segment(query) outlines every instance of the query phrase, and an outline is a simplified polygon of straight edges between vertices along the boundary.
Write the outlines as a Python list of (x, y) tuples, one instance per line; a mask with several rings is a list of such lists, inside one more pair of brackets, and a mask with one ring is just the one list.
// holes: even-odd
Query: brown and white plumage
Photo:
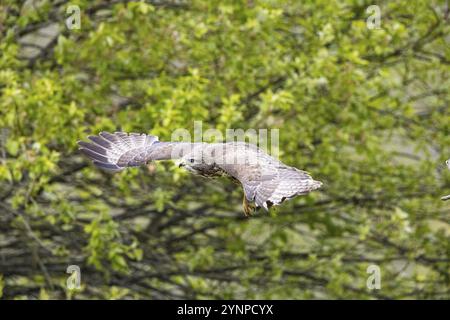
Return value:
[(226, 175), (242, 184), (244, 191), (244, 211), (247, 215), (251, 212), (249, 204), (253, 202), (259, 207), (267, 209), (271, 206), (279, 204), (298, 195), (306, 194), (321, 187), (322, 183), (313, 179), (307, 172), (286, 165), (274, 158), (255, 146), (241, 142), (219, 143), (160, 142), (156, 136), (142, 134), (117, 132), (113, 134), (107, 132), (103, 132), (96, 136), (88, 136), (90, 142), (78, 141), (80, 151), (90, 158), (96, 166), (106, 170), (119, 171), (129, 167), (139, 166), (151, 161), (160, 160), (180, 159), (180, 167), (184, 167), (191, 172), (207, 177), (212, 177)]

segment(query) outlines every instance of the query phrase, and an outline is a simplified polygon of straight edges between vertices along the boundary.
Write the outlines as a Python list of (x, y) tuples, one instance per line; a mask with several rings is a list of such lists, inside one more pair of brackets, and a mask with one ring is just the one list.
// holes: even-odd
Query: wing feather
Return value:
[(226, 152), (236, 153), (228, 157), (228, 159), (239, 158), (252, 159), (257, 161), (246, 163), (227, 163), (220, 165), (223, 170), (241, 182), (247, 200), (256, 202), (256, 206), (265, 208), (267, 210), (269, 206), (277, 205), (298, 195), (306, 194), (321, 187), (322, 183), (313, 179), (308, 173), (286, 165), (257, 148), (249, 148), (243, 144), (235, 144), (233, 148), (227, 148)]
[(95, 165), (105, 170), (120, 171), (127, 167), (139, 166), (154, 160), (167, 160), (180, 158), (191, 149), (192, 143), (174, 142), (159, 142), (158, 137), (145, 134), (118, 132), (113, 133), (105, 132), (100, 132), (99, 136), (88, 136), (90, 142), (80, 141), (78, 143), (80, 151), (93, 161)]

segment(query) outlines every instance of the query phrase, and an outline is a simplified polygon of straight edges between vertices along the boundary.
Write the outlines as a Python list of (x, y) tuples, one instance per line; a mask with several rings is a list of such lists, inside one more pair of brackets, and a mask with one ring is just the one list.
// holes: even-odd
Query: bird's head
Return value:
[(202, 164), (202, 161), (201, 157), (197, 157), (196, 158), (194, 154), (187, 154), (180, 159), (178, 163), (178, 166), (194, 173), (198, 172)]
[(187, 154), (181, 158), (178, 164), (179, 168), (184, 168), (189, 171), (195, 174), (200, 174), (200, 175), (204, 172), (209, 170), (211, 166), (211, 165), (207, 163), (201, 152), (194, 152)]
[(445, 168), (446, 170), (446, 168), (450, 170), (450, 159), (449, 159), (445, 161), (445, 164), (442, 163), (437, 166), (437, 171), (438, 173), (442, 173)]

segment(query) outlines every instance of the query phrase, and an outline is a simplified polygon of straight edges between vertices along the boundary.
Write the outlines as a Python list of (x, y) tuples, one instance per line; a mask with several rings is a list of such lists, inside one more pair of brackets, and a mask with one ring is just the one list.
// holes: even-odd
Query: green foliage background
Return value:
[[(296, 299), (319, 298), (422, 298), (450, 299), (450, 205), (439, 198), (450, 191), (450, 172), (441, 166), (450, 155), (450, 45), (449, 4), (444, 1), (376, 1), (381, 8), (381, 28), (371, 30), (366, 27), (366, 8), (374, 2), (361, 0), (277, 1), (273, 0), (223, 1), (69, 1), (81, 7), (81, 30), (68, 30), (64, 24), (68, 1), (2, 1), (0, 7), (0, 296), (5, 299), (40, 298), (144, 298), (148, 299), (207, 298), (277, 298)], [(280, 130), (281, 161), (308, 171), (325, 185), (320, 191), (290, 201), (269, 214), (260, 211), (249, 220), (240, 212), (242, 191), (229, 181), (208, 181), (187, 174), (171, 163), (152, 164), (113, 175), (99, 171), (77, 152), (76, 142), (89, 134), (117, 130), (152, 133), (167, 141), (176, 128), (192, 129), (194, 120), (204, 121), (204, 128), (267, 128)], [(51, 23), (59, 25), (58, 37), (41, 47), (33, 57), (23, 55), (29, 45), (20, 40)], [(366, 268), (373, 263), (381, 269), (381, 290), (368, 290)], [(66, 286), (68, 265), (81, 267), (81, 289), (69, 290)]]

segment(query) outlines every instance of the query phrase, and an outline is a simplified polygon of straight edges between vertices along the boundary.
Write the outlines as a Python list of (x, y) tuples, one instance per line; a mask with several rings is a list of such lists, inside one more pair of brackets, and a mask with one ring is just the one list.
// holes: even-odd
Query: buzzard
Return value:
[(129, 167), (141, 166), (151, 161), (173, 159), (178, 161), (179, 165), (192, 173), (207, 177), (226, 176), (241, 184), (243, 188), (243, 208), (245, 216), (249, 216), (255, 208), (262, 207), (266, 210), (298, 195), (306, 194), (321, 187), (322, 183), (315, 180), (306, 172), (284, 164), (254, 145), (243, 142), (210, 143), (198, 142), (161, 142), (156, 136), (144, 134), (118, 132), (112, 133), (102, 132), (96, 136), (88, 136), (90, 142), (78, 141), (80, 151), (90, 158), (97, 167), (111, 171), (119, 171)]

